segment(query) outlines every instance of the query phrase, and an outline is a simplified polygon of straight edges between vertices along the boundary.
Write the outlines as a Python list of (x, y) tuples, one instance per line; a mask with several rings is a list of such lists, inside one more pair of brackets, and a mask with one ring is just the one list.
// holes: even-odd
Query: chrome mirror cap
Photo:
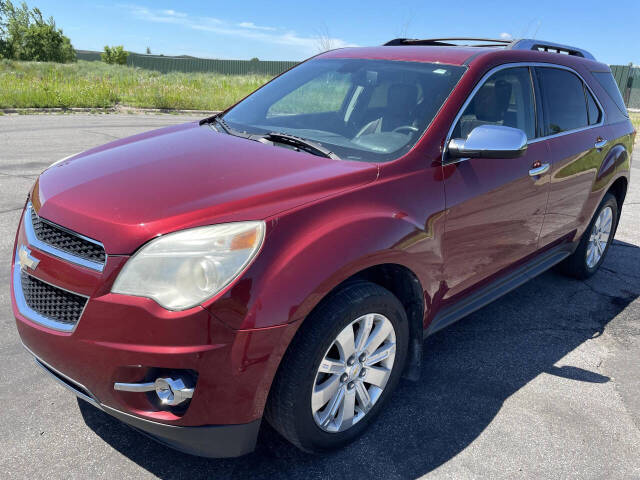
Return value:
[(524, 155), (527, 149), (527, 136), (522, 130), (515, 128), (505, 126), (493, 125), (482, 125), (474, 128), (468, 136), (466, 140), (460, 139), (451, 139), (448, 145), (448, 156), (455, 158), (516, 158)]

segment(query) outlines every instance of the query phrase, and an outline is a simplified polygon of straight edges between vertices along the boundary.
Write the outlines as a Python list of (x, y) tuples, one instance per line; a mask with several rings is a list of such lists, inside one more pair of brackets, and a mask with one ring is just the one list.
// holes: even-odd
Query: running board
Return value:
[(568, 243), (552, 248), (514, 271), (500, 278), (489, 285), (450, 306), (443, 309), (435, 316), (430, 325), (424, 332), (423, 339), (439, 331), (483, 307), (506, 294), (554, 266), (569, 256), (575, 250), (576, 244)]

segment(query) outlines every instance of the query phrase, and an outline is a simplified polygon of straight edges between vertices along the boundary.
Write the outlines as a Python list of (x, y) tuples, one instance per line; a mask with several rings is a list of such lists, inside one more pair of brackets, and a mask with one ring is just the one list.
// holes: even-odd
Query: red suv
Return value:
[(396, 39), (381, 47), (340, 49), (321, 54), (284, 73), (221, 114), (199, 121), (129, 137), (56, 162), (42, 173), (30, 193), (16, 237), (12, 276), (12, 303), (22, 341), (39, 365), (83, 400), (174, 448), (202, 456), (237, 456), (253, 450), (263, 416), (281, 434), (303, 450), (317, 452), (343, 445), (360, 435), (379, 413), (402, 375), (415, 380), (420, 370), (423, 339), (555, 265), (573, 277), (586, 278), (599, 268), (612, 241), (628, 185), (634, 131), (610, 69), (582, 49), (532, 40), (510, 42)]

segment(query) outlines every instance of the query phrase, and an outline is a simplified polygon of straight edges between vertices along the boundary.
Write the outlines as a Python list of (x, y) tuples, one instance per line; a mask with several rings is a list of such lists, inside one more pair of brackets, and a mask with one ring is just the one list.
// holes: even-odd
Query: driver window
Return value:
[(488, 79), (476, 93), (464, 111), (453, 131), (453, 138), (459, 138), (466, 139), (471, 131), (476, 127), (482, 125), (499, 125), (517, 128), (525, 132), (529, 140), (535, 137), (535, 116), (534, 99), (530, 76), (528, 67), (516, 67), (498, 71)]

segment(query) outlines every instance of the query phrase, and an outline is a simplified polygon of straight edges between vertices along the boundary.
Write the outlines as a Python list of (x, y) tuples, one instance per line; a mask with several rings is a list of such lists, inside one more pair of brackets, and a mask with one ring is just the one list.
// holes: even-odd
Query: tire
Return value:
[[(346, 286), (323, 301), (306, 319), (285, 354), (271, 388), (264, 416), (275, 430), (299, 448), (310, 453), (317, 453), (338, 448), (353, 441), (362, 434), (380, 411), (399, 381), (406, 359), (409, 337), (408, 321), (402, 304), (391, 292), (373, 283), (363, 282)], [(336, 386), (344, 395), (344, 403), (332, 402), (338, 397), (332, 396), (325, 407), (315, 410), (322, 402), (317, 399), (326, 396), (315, 392), (325, 392), (324, 385)], [(385, 340), (371, 352), (357, 346), (360, 331), (370, 331), (370, 347), (386, 334)], [(342, 344), (347, 345), (348, 331), (354, 332), (353, 343), (357, 355), (352, 355), (345, 361)], [(368, 363), (393, 350), (395, 340), (395, 358), (391, 353), (383, 360), (368, 367)], [(370, 398), (372, 406), (363, 414), (361, 398)], [(354, 405), (354, 420), (349, 423), (347, 411), (349, 405)], [(334, 418), (330, 406), (334, 404), (341, 405)], [(321, 361), (323, 369), (331, 369), (332, 373), (320, 373)], [(382, 388), (367, 382), (367, 374), (370, 381), (381, 384)], [(393, 335), (389, 334), (389, 325), (392, 325)], [(381, 372), (387, 377), (383, 383)], [(340, 359), (333, 362), (329, 358)]]
[[(559, 266), (559, 270), (566, 275), (579, 279), (584, 279), (588, 278), (594, 274), (603, 262), (613, 240), (617, 225), (619, 212), (616, 198), (611, 193), (607, 193), (600, 204), (593, 217), (589, 225), (583, 234), (577, 248), (574, 253), (562, 262)], [(597, 234), (599, 230), (599, 219), (604, 225), (609, 224), (609, 232), (601, 252), (590, 242), (593, 233)], [(592, 252), (592, 247), (595, 248), (595, 255), (591, 258)]]

